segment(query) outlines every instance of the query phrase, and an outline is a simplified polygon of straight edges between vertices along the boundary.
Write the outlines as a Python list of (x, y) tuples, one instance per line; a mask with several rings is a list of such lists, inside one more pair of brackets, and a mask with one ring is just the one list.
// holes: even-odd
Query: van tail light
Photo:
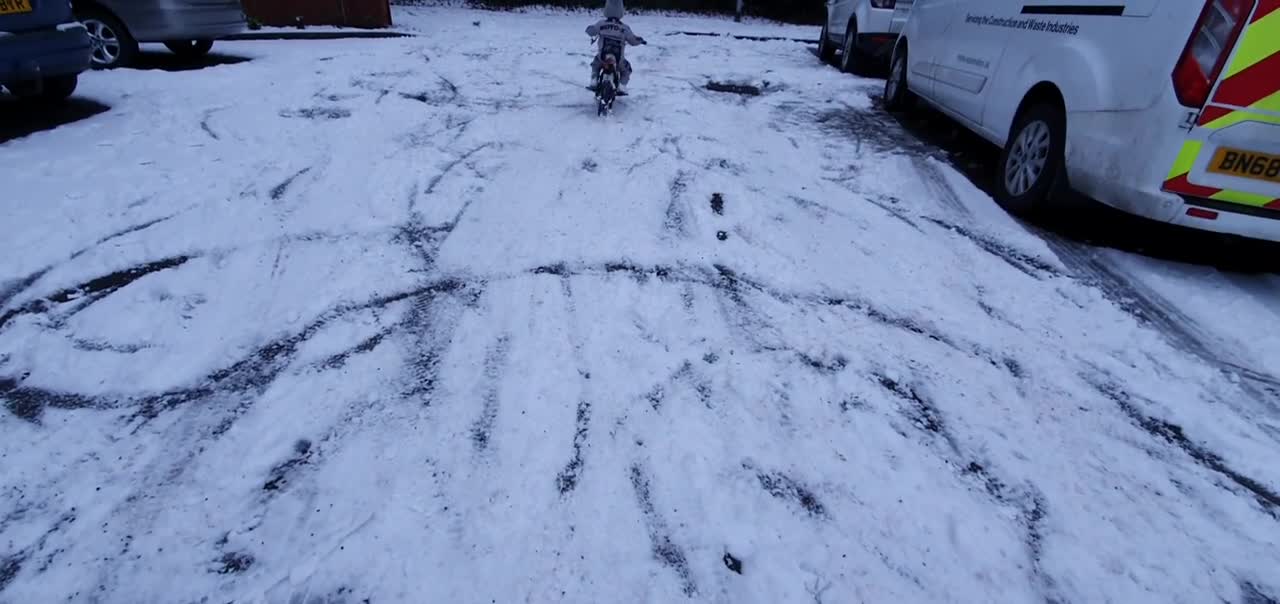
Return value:
[(1180, 103), (1185, 106), (1198, 109), (1206, 104), (1208, 97), (1241, 33), (1254, 6), (1254, 0), (1208, 0), (1177, 64), (1172, 76), (1175, 92)]
[(871, 0), (871, 4), (873, 8), (887, 9), (891, 9), (895, 8), (896, 0)]

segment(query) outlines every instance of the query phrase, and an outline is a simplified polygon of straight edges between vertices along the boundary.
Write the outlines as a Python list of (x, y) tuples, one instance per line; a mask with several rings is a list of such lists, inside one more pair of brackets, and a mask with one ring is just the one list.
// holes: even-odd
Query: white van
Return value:
[(1068, 196), (1055, 195), (1068, 187), (1121, 210), (1165, 222), (1280, 242), (1280, 0), (917, 0), (894, 50), (883, 100), (889, 110), (902, 110), (917, 96), (1004, 149), (995, 191), (1000, 202), (1015, 212), (1040, 213)]
[(829, 61), (835, 58), (837, 50), (841, 52), (839, 65), (842, 71), (848, 73), (861, 72), (873, 62), (886, 62), (899, 33), (904, 27), (912, 0), (827, 0), (826, 7), (827, 16), (819, 41), (819, 53), (823, 61)]

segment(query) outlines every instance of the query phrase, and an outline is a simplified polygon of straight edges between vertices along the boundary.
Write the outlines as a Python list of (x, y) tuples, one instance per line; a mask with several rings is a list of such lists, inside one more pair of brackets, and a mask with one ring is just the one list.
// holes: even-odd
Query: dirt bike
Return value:
[(616, 99), (619, 94), (621, 71), (614, 54), (606, 54), (603, 60), (603, 66), (595, 81), (594, 88), (598, 111), (598, 116), (605, 116), (611, 113)]
[[(622, 55), (623, 43), (611, 40), (607, 40), (600, 52), (600, 58), (602, 65), (602, 69), (597, 75), (591, 88), (595, 93), (599, 116), (605, 116), (611, 113), (617, 97), (627, 95), (620, 89), (623, 69), (627, 69), (618, 58)], [(591, 37), (591, 43), (594, 47), (597, 42), (597, 37)]]

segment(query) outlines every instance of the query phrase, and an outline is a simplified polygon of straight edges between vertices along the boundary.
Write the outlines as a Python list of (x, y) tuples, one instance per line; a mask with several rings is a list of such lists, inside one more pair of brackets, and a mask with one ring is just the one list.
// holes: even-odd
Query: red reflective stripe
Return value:
[(1280, 52), (1276, 52), (1259, 62), (1251, 66), (1222, 82), (1214, 99), (1214, 103), (1247, 107), (1276, 92), (1277, 82), (1280, 82)]
[(1210, 105), (1205, 108), (1200, 117), (1199, 125), (1203, 126), (1233, 112), (1233, 110), (1228, 108), (1212, 105)]
[(1163, 185), (1164, 190), (1204, 198), (1208, 198), (1215, 194), (1223, 190), (1221, 189), (1201, 186), (1189, 182), (1186, 173), (1177, 177), (1167, 180)]
[(1263, 207), (1270, 209), (1280, 210), (1280, 199), (1276, 199), (1269, 203)]
[(1253, 23), (1272, 13), (1280, 9), (1280, 0), (1261, 0), (1252, 20)]

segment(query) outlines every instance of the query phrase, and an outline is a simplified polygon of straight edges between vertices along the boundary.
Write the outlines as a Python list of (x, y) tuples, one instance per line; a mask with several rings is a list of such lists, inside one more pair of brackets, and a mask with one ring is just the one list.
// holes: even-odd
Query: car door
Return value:
[(842, 43), (847, 32), (848, 26), (853, 10), (855, 0), (828, 0), (828, 27), (831, 40), (838, 44)]
[(894, 9), (889, 30), (889, 33), (898, 34), (902, 32), (909, 17), (914, 3), (913, 0), (897, 0), (894, 5)]
[(1012, 30), (1021, 25), (1021, 0), (948, 0), (950, 17), (947, 30), (944, 36), (945, 43), (937, 55), (935, 95), (939, 104), (975, 125), (981, 124), (985, 103), (995, 88), (993, 84), (995, 74), (1005, 54)]
[(936, 56), (945, 43), (943, 39), (949, 19), (948, 13), (949, 5), (955, 0), (915, 0), (911, 9), (908, 26), (904, 29), (907, 33), (909, 82), (911, 90), (917, 94), (932, 101), (934, 97), (934, 82), (936, 62)]

